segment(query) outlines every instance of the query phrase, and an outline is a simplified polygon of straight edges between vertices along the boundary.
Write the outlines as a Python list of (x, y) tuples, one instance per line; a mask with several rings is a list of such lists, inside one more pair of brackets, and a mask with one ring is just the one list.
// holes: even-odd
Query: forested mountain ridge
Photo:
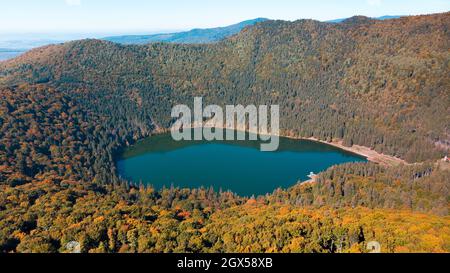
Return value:
[(415, 162), (438, 159), (448, 150), (449, 100), (449, 39), (450, 13), (382, 21), (356, 17), (336, 25), (308, 20), (294, 22), (268, 21), (247, 29), (235, 36), (214, 45), (153, 44), (142, 46), (125, 46), (98, 40), (79, 41), (37, 49), (0, 65), (0, 252), (68, 252), (67, 242), (80, 242), (82, 252), (218, 252), (222, 251), (267, 252), (365, 252), (368, 240), (380, 240), (386, 252), (406, 252), (415, 251), (450, 252), (448, 211), (449, 207), (450, 172), (433, 163), (386, 168), (371, 163), (336, 166), (318, 176), (318, 183), (299, 185), (255, 198), (243, 198), (228, 192), (216, 192), (212, 189), (164, 189), (158, 192), (150, 187), (130, 185), (116, 176), (114, 157), (118, 149), (171, 124), (170, 109), (177, 103), (191, 104), (194, 96), (204, 96), (206, 103), (256, 104), (279, 103), (281, 108), (281, 127), (285, 135), (312, 136), (325, 140), (341, 138), (349, 145), (360, 144)]
[(214, 45), (181, 45), (155, 44), (143, 46), (123, 46), (95, 40), (80, 41), (38, 49), (3, 64), (2, 82), (12, 84), (25, 80), (32, 82), (46, 82), (55, 86), (70, 85), (89, 85), (90, 92), (105, 89), (142, 100), (142, 107), (151, 111), (155, 122), (164, 127), (169, 127), (171, 106), (178, 102), (189, 103), (194, 95), (203, 95), (208, 102), (220, 104), (230, 103), (279, 104), (282, 110), (281, 127), (285, 134), (315, 137), (326, 140), (341, 138), (347, 145), (358, 144), (374, 148), (378, 151), (401, 157), (412, 163), (442, 157), (449, 142), (449, 123), (448, 108), (450, 103), (448, 75), (449, 47), (448, 39), (449, 13), (435, 15), (412, 17), (381, 21), (358, 17), (349, 19), (339, 25), (306, 20), (293, 22), (267, 21), (246, 29), (234, 37)]

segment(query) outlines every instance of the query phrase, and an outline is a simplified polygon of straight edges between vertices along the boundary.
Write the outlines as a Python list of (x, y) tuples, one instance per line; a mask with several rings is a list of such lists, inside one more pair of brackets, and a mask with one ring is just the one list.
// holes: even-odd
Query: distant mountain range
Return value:
[(48, 39), (35, 39), (26, 38), (22, 39), (0, 40), (0, 61), (7, 60), (15, 57), (31, 49), (51, 44), (63, 43), (64, 41), (60, 40)]
[[(154, 42), (163, 42), (187, 44), (193, 43), (194, 44), (213, 43), (238, 33), (244, 28), (260, 22), (268, 21), (270, 19), (264, 18), (258, 18), (245, 21), (230, 26), (205, 29), (194, 29), (189, 31), (173, 33), (167, 33), (148, 35), (136, 35), (114, 36), (104, 38), (101, 40), (104, 40), (122, 44), (146, 44)], [(388, 15), (370, 19), (383, 20), (400, 18), (402, 16), (391, 16)], [(329, 23), (341, 23), (349, 18), (342, 18), (328, 21), (325, 21)]]
[(257, 23), (269, 20), (265, 18), (259, 18), (245, 21), (230, 26), (205, 29), (194, 29), (189, 31), (176, 33), (157, 34), (151, 35), (136, 35), (116, 36), (103, 38), (103, 40), (124, 44), (145, 44), (154, 42), (184, 43), (182, 44), (191, 43), (209, 43), (218, 41), (238, 33), (244, 28), (248, 26), (251, 26)]
[(11, 59), (25, 52), (27, 51), (24, 49), (14, 49), (4, 48), (0, 48), (0, 61)]

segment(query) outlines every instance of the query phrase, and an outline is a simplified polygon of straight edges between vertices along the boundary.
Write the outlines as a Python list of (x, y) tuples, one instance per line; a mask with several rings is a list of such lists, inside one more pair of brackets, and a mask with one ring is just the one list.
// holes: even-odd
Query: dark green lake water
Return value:
[(242, 196), (261, 195), (272, 192), (279, 187), (286, 188), (293, 186), (298, 182), (308, 180), (307, 175), (311, 172), (318, 173), (334, 165), (349, 162), (356, 162), (365, 161), (367, 159), (328, 145), (312, 141), (280, 138), (280, 149), (275, 152), (260, 152), (260, 142), (254, 141), (217, 141), (213, 142), (199, 141), (185, 141), (177, 142), (172, 139), (169, 133), (148, 138), (125, 150), (117, 163), (119, 174), (122, 178), (138, 183), (151, 184), (157, 189), (172, 186), (184, 188), (212, 187), (216, 190), (230, 190)]

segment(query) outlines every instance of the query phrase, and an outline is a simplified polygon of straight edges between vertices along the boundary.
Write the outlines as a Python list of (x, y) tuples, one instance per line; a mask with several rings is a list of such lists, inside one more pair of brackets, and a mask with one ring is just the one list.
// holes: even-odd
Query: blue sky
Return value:
[(71, 33), (126, 33), (151, 32), (169, 30), (183, 30), (199, 27), (203, 28), (228, 25), (241, 21), (258, 17), (263, 17), (274, 19), (293, 20), (307, 18), (325, 20), (348, 17), (355, 15), (364, 15), (372, 17), (384, 15), (414, 15), (450, 11), (450, 0), (298, 0), (163, 0), (157, 1), (145, 0), (3, 0), (0, 3), (0, 34), (13, 33)]

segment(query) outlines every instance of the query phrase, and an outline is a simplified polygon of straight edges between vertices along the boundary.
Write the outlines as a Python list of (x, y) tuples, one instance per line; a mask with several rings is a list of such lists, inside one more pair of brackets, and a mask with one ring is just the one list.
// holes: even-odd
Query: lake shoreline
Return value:
[(376, 163), (385, 166), (397, 166), (401, 164), (408, 165), (410, 164), (399, 158), (392, 156), (380, 153), (370, 148), (363, 146), (358, 145), (354, 145), (350, 147), (343, 145), (343, 140), (335, 140), (331, 142), (321, 140), (312, 137), (308, 138), (296, 137), (292, 137), (282, 136), (284, 137), (299, 140), (309, 140), (322, 143), (327, 144), (352, 153), (365, 157), (368, 161)]
[[(300, 137), (296, 136), (292, 133), (288, 134), (279, 134), (276, 136), (280, 137), (293, 140), (305, 140), (309, 141), (316, 142), (334, 147), (344, 151), (349, 152), (354, 154), (365, 158), (369, 161), (387, 167), (403, 165), (411, 165), (411, 164), (400, 158), (378, 152), (368, 147), (354, 144), (350, 147), (344, 145), (342, 140), (336, 139), (330, 142), (326, 141), (313, 137)], [(246, 128), (228, 128), (228, 127), (215, 124), (209, 124), (203, 125), (197, 124), (193, 124), (185, 128), (189, 129), (193, 129), (202, 127), (205, 128), (217, 128), (227, 130), (232, 130), (246, 132), (248, 133), (259, 134)], [(299, 183), (304, 184), (312, 184), (316, 182), (317, 175), (309, 180), (299, 181)], [(170, 133), (170, 129), (162, 129), (159, 126), (156, 134)]]
[[(260, 149), (262, 143), (266, 142), (262, 136), (258, 141), (251, 141), (247, 132), (245, 141), (234, 140), (212, 141), (202, 140), (194, 141), (175, 141), (170, 132), (164, 131), (139, 141), (123, 152), (129, 154), (116, 162), (118, 176), (134, 183), (142, 183), (151, 185), (158, 190), (171, 184), (181, 188), (196, 188), (200, 187), (229, 190), (241, 196), (262, 195), (273, 192), (277, 187), (286, 189), (315, 177), (313, 173), (320, 173), (336, 165), (348, 163), (367, 162), (366, 158), (357, 154), (312, 140), (297, 140), (281, 137), (279, 139), (279, 150), (272, 152), (265, 152)], [(188, 134), (192, 134), (194, 130), (184, 128)], [(235, 138), (237, 131), (227, 131), (228, 136), (234, 132)], [(273, 136), (272, 142), (277, 143), (277, 136)], [(222, 130), (217, 128), (216, 132), (222, 135)]]
[[(369, 161), (375, 163), (379, 164), (383, 166), (388, 166), (409, 165), (406, 161), (400, 158), (378, 152), (368, 147), (359, 145), (353, 145), (350, 147), (343, 145), (343, 141), (338, 139), (330, 142), (318, 139), (314, 137), (300, 137), (289, 135), (278, 134), (277, 136), (289, 139), (298, 140), (307, 140), (329, 145), (351, 153), (364, 157)], [(229, 128), (225, 126), (209, 125), (203, 125), (203, 128), (217, 128), (226, 130), (230, 130), (243, 131), (249, 133), (257, 134), (257, 132), (252, 131), (245, 128)], [(200, 128), (201, 126), (197, 124), (194, 124), (185, 128), (191, 129)], [(170, 130), (167, 131), (170, 132)]]

